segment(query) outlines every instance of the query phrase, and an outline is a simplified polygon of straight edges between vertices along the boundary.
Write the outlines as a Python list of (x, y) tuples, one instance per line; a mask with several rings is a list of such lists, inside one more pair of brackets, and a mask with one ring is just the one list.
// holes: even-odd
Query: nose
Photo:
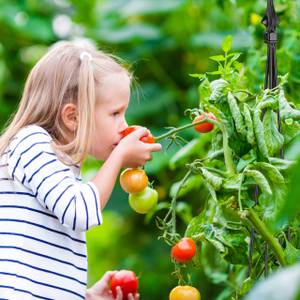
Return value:
[(124, 119), (120, 127), (120, 132), (121, 132), (127, 128), (128, 126), (128, 125), (125, 119)]

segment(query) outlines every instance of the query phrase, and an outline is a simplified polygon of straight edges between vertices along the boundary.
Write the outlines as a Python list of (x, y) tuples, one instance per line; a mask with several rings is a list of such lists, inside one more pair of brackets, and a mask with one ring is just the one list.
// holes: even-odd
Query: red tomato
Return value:
[(111, 279), (110, 286), (113, 295), (115, 298), (117, 294), (116, 287), (119, 286), (121, 287), (123, 295), (123, 300), (127, 300), (128, 298), (127, 297), (129, 293), (132, 293), (134, 296), (137, 292), (138, 288), (138, 280), (134, 272), (127, 270), (121, 270), (114, 274)]
[[(214, 124), (208, 122), (204, 122), (194, 126), (195, 130), (201, 133), (206, 133), (212, 131), (214, 127)], [(213, 120), (217, 120), (217, 119), (214, 114), (209, 112), (210, 113), (205, 113), (198, 116), (193, 120), (193, 124), (194, 123), (198, 122), (202, 120), (206, 117), (209, 119)]]
[(148, 178), (144, 170), (140, 169), (126, 169), (121, 173), (120, 180), (120, 184), (124, 191), (128, 193), (137, 193), (142, 191), (147, 187), (148, 183)]
[(201, 300), (201, 296), (199, 291), (195, 288), (191, 286), (178, 286), (174, 288), (173, 288), (169, 295), (169, 300)]
[(184, 237), (176, 244), (172, 247), (171, 253), (173, 258), (178, 262), (184, 262), (188, 261), (192, 259), (196, 252), (196, 245), (192, 238)]
[[(122, 138), (123, 138), (129, 134), (135, 131), (138, 127), (134, 126), (130, 126), (132, 127), (127, 127), (126, 129), (121, 132), (121, 134)], [(150, 134), (146, 136), (143, 136), (140, 140), (145, 143), (154, 143), (155, 141), (155, 140), (152, 134)]]
[(136, 127), (134, 126), (130, 126), (132, 127), (127, 127), (126, 129), (121, 132), (122, 138), (123, 138), (129, 134), (135, 131), (136, 129)]
[(140, 139), (142, 142), (147, 143), (151, 143), (149, 144), (155, 143), (155, 139), (152, 134), (147, 135), (149, 136), (145, 136)]

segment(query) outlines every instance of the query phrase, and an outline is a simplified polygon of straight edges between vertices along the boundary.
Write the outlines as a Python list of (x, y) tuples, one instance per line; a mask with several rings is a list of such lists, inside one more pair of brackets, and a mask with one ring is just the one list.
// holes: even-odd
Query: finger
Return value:
[(158, 143), (153, 143), (155, 144), (149, 144), (148, 149), (150, 152), (157, 152), (161, 151), (162, 147), (162, 145)]
[(135, 300), (139, 300), (140, 299), (140, 295), (137, 293), (135, 296)]
[(116, 274), (117, 271), (107, 271), (98, 282), (97, 287), (98, 288), (104, 288), (108, 286), (109, 282), (114, 274)]
[(132, 294), (130, 292), (127, 297), (127, 300), (135, 300)]
[(140, 127), (129, 135), (127, 136), (132, 138), (135, 139), (139, 139), (150, 134), (150, 131), (145, 127)]
[(117, 293), (116, 298), (116, 300), (122, 300), (123, 296), (122, 290), (120, 286), (117, 286), (116, 289)]

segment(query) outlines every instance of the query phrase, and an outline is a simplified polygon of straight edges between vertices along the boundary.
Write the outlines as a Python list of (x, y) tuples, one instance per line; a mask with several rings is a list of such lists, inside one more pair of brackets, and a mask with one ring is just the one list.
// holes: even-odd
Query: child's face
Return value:
[(121, 138), (121, 133), (128, 125), (125, 119), (125, 113), (129, 104), (130, 94), (130, 80), (127, 74), (123, 73), (119, 73), (117, 74), (113, 74), (104, 78), (100, 90), (96, 91), (97, 98), (97, 102), (95, 110), (95, 131), (92, 137), (92, 141), (91, 148), (89, 152), (94, 157), (99, 160), (106, 160), (114, 148), (119, 142)]

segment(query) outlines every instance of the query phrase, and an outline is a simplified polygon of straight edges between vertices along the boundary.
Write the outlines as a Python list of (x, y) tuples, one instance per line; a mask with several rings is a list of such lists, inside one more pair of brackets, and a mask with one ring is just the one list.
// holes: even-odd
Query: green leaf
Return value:
[(283, 92), (282, 88), (279, 94), (279, 105), (280, 113), (281, 117), (283, 120), (291, 118), (291, 119), (300, 120), (300, 110), (292, 108), (285, 97), (284, 90)]
[(217, 100), (223, 95), (225, 95), (226, 91), (226, 87), (230, 84), (228, 82), (222, 79), (218, 79), (213, 81), (210, 83), (211, 90), (212, 92), (210, 98), (212, 101), (216, 101)]
[(226, 58), (222, 55), (218, 55), (216, 56), (212, 56), (208, 58), (210, 59), (217, 62), (224, 61), (225, 61)]
[(241, 180), (243, 175), (241, 174), (237, 174), (225, 180), (223, 184), (223, 188), (227, 190), (239, 190), (241, 185)]
[(222, 43), (222, 48), (225, 53), (229, 52), (231, 50), (232, 44), (233, 39), (231, 35), (230, 35), (226, 37)]
[(205, 74), (192, 73), (188, 75), (191, 77), (196, 78), (197, 78), (201, 80), (205, 79), (206, 78), (207, 78)]
[(291, 160), (283, 159), (275, 157), (270, 157), (269, 159), (270, 163), (274, 166), (279, 170), (286, 170), (290, 168), (296, 164), (296, 162)]
[(252, 116), (251, 117), (251, 112), (250, 108), (247, 103), (244, 103), (244, 113), (245, 123), (247, 131), (247, 140), (249, 144), (254, 145), (255, 145), (256, 141), (255, 140), (255, 136), (254, 132)]
[(287, 263), (289, 264), (293, 264), (299, 262), (300, 264), (300, 249), (296, 249), (290, 242), (286, 240), (286, 248), (284, 249), (284, 253), (286, 260)]
[(299, 300), (300, 286), (299, 287), (300, 277), (300, 264), (298, 264), (288, 268), (282, 269), (273, 274), (266, 279), (257, 283), (245, 299), (246, 300), (258, 300), (262, 299), (271, 300)]
[(272, 191), (267, 179), (266, 178), (260, 171), (251, 169), (252, 170), (247, 169), (246, 171), (245, 169), (245, 175), (252, 178), (260, 188), (262, 192), (267, 194), (268, 195), (272, 195)]
[(176, 212), (179, 217), (187, 224), (191, 221), (192, 217), (192, 210), (190, 205), (185, 202), (177, 202), (176, 208)]
[(237, 167), (237, 171), (240, 172), (246, 167), (257, 159), (256, 153), (253, 148), (252, 150), (248, 151), (250, 152), (246, 154), (241, 157), (238, 163)]
[(221, 186), (222, 186), (223, 178), (219, 177), (220, 176), (214, 175), (214, 174), (203, 167), (202, 166), (201, 171), (202, 175), (205, 180), (207, 180), (207, 181), (216, 191), (220, 190)]
[(264, 128), (263, 123), (260, 118), (260, 110), (256, 109), (254, 112), (253, 117), (253, 125), (255, 133), (256, 140), (258, 144), (258, 148), (263, 157), (267, 158), (268, 156), (268, 150), (265, 139), (264, 132)]
[(274, 156), (272, 155), (277, 154), (282, 147), (284, 143), (284, 138), (278, 129), (277, 116), (272, 110), (267, 110), (264, 116), (263, 122), (265, 139), (268, 150), (269, 155)]
[[(199, 175), (193, 175), (188, 178), (185, 183), (181, 188), (179, 192), (178, 197), (181, 197), (185, 195), (190, 191), (199, 189), (203, 180), (201, 176)], [(173, 183), (170, 189), (170, 197), (172, 198), (175, 196), (182, 181), (177, 182)]]
[(233, 119), (234, 119), (235, 127), (238, 133), (242, 136), (246, 138), (247, 134), (246, 128), (245, 126), (245, 122), (242, 114), (235, 97), (230, 91), (228, 94), (228, 102)]
[(171, 169), (175, 169), (177, 165), (186, 163), (191, 155), (198, 153), (199, 153), (202, 148), (202, 143), (203, 143), (201, 138), (196, 138), (198, 139), (194, 139), (180, 149), (170, 160), (169, 164)]
[(269, 180), (274, 186), (275, 187), (281, 188), (285, 185), (285, 181), (284, 178), (278, 169), (274, 166), (268, 163), (264, 162), (258, 162), (254, 163), (254, 166), (265, 174), (266, 174)]
[(199, 100), (200, 104), (204, 104), (208, 103), (209, 98), (212, 91), (211, 90), (210, 82), (208, 80), (206, 76), (205, 76), (200, 84), (198, 88), (199, 96)]
[(279, 228), (296, 217), (300, 212), (299, 198), (300, 192), (300, 186), (299, 182), (300, 174), (300, 160), (299, 158), (298, 162), (294, 168), (293, 168), (289, 186), (288, 189), (288, 194), (285, 200), (281, 209), (278, 213), (276, 217), (275, 227), (279, 227)]

